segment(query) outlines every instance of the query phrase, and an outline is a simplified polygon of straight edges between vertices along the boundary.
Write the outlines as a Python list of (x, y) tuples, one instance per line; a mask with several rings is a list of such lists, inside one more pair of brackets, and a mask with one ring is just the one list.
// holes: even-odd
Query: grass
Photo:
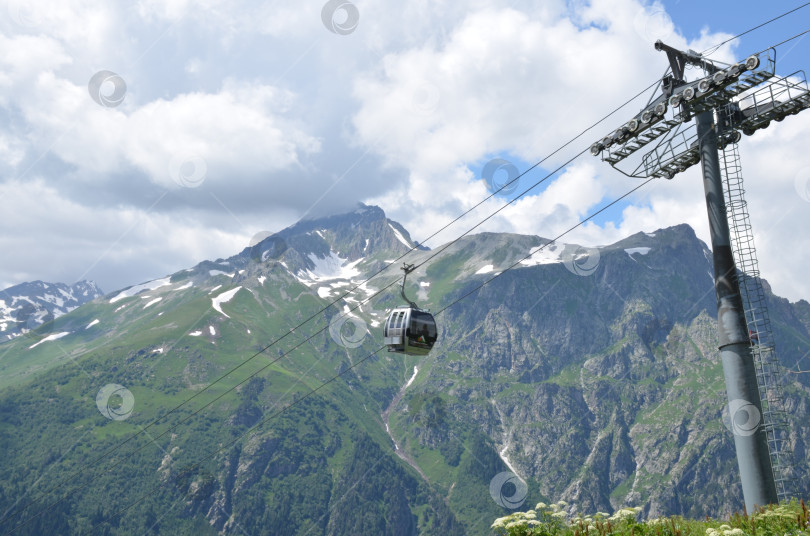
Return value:
[(526, 512), (517, 512), (495, 520), (491, 527), (497, 536), (606, 536), (610, 535), (621, 536), (652, 535), (662, 536), (787, 536), (810, 535), (810, 512), (802, 499), (799, 503), (795, 499), (790, 502), (761, 508), (749, 515), (736, 513), (723, 520), (715, 520), (708, 517), (704, 520), (695, 520), (674, 516), (637, 521), (640, 508), (623, 508), (611, 515), (600, 512), (592, 515), (570, 514), (564, 509), (568, 505), (563, 501), (550, 505), (538, 503), (534, 509)]

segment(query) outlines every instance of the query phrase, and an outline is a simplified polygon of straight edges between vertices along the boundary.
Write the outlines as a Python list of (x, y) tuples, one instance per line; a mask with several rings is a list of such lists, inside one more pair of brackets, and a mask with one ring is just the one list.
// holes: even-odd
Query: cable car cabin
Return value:
[(390, 352), (394, 352), (421, 356), (428, 355), (437, 340), (437, 327), (433, 316), (428, 312), (409, 306), (402, 306), (394, 309), (389, 315), (384, 326), (384, 341)]

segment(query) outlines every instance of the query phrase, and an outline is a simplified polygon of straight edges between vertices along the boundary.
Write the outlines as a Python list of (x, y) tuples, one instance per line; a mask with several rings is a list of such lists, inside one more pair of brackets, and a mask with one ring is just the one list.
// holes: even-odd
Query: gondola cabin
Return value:
[(437, 340), (437, 329), (435, 319), (429, 312), (410, 306), (400, 306), (390, 312), (384, 326), (384, 341), (389, 351), (411, 355), (421, 356), (428, 355)]

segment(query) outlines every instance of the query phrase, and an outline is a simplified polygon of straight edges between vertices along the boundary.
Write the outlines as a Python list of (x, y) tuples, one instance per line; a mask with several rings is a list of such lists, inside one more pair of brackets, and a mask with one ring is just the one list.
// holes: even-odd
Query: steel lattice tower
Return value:
[[(590, 152), (626, 175), (639, 178), (659, 177), (668, 179), (696, 164), (701, 163), (712, 245), (718, 316), (718, 338), (728, 400), (728, 408), (747, 511), (791, 497), (795, 490), (792, 454), (780, 380), (782, 376), (767, 310), (766, 296), (760, 280), (752, 227), (748, 215), (737, 143), (743, 134), (749, 135), (810, 107), (810, 95), (804, 73), (800, 71), (786, 77), (775, 76), (775, 51), (770, 49), (748, 57), (745, 61), (732, 64), (710, 61), (693, 51), (683, 52), (657, 41), (654, 48), (667, 53), (671, 72), (660, 81), (661, 93), (633, 118), (618, 129), (592, 145)], [(693, 81), (685, 81), (684, 72), (689, 65), (702, 69), (703, 77)]]

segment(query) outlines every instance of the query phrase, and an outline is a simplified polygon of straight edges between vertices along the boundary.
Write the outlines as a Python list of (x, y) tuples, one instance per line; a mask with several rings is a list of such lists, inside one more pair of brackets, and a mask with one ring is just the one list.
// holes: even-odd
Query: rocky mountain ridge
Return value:
[[(51, 337), (37, 344), (12, 340), (0, 346), (0, 429), (14, 430), (0, 445), (0, 510), (14, 513), (15, 498), (25, 493), (48, 505), (50, 494), (34, 485), (40, 471), (49, 470), (55, 479), (157, 419), (166, 421), (139, 438), (137, 454), (115, 454), (116, 469), (87, 471), (95, 480), (45, 519), (32, 518), (27, 533), (80, 533), (102, 527), (110, 533), (218, 534), (271, 532), (275, 534), (488, 534), (491, 520), (526, 503), (564, 499), (582, 512), (641, 505), (645, 514), (723, 515), (742, 505), (731, 433), (723, 426), (724, 388), (715, 342), (715, 309), (709, 252), (687, 225), (640, 233), (599, 249), (552, 242), (540, 237), (483, 232), (431, 250), (416, 248), (407, 231), (375, 207), (361, 207), (348, 214), (304, 222), (264, 238), (230, 258), (204, 262), (166, 277), (110, 293), (54, 320)], [(403, 260), (419, 266), (408, 280), (407, 293), (435, 313), (441, 333), (436, 348), (424, 359), (379, 352), (385, 311), (398, 303), (399, 259)], [(788, 369), (804, 370), (810, 345), (810, 304), (768, 296), (781, 360)], [(800, 476), (807, 473), (810, 402), (810, 375), (793, 374), (785, 378)], [(131, 393), (133, 404), (125, 416), (98, 401), (110, 384)], [(126, 497), (100, 497), (98, 491), (123, 485), (150, 498), (120, 517)], [(515, 489), (491, 491), (506, 473), (525, 482), (525, 496), (515, 497)], [(191, 396), (195, 402), (173, 414)], [(28, 453), (24, 445), (43, 445)]]
[(60, 283), (48, 283), (41, 281), (25, 282), (0, 291), (0, 341), (6, 341), (35, 329), (65, 314), (94, 299), (103, 295), (101, 289), (92, 281), (83, 280), (71, 285)]

